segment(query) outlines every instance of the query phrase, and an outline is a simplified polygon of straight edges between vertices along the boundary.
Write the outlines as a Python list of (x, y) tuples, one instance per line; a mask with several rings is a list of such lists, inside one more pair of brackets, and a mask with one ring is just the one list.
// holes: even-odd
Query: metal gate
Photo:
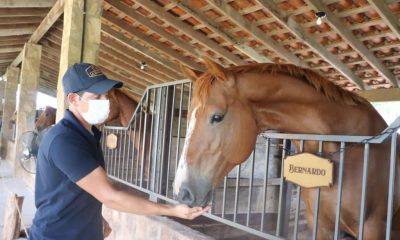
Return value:
[[(320, 153), (324, 144), (330, 142), (336, 142), (340, 144), (341, 150), (352, 144), (364, 144), (364, 166), (363, 170), (359, 228), (361, 229), (358, 239), (363, 239), (365, 200), (370, 145), (380, 144), (386, 140), (391, 141), (389, 187), (388, 199), (386, 239), (390, 239), (390, 232), (392, 220), (396, 154), (397, 129), (400, 125), (400, 117), (378, 136), (355, 136), (288, 134), (268, 132), (259, 135), (255, 149), (247, 161), (234, 169), (214, 191), (212, 199), (212, 209), (205, 216), (263, 238), (270, 239), (316, 239), (318, 221), (314, 221), (313, 229), (309, 230), (305, 223), (304, 214), (304, 208), (300, 200), (300, 187), (286, 182), (283, 177), (283, 162), (287, 154), (292, 154), (294, 150), (290, 145), (290, 141), (300, 141), (301, 147), (308, 141), (318, 141)], [(113, 179), (148, 194), (152, 200), (163, 200), (170, 203), (177, 203), (173, 199), (172, 184), (180, 156), (186, 132), (186, 118), (191, 99), (192, 85), (191, 81), (178, 81), (170, 83), (148, 87), (135, 112), (128, 127), (117, 127), (107, 126), (103, 128), (103, 138), (102, 145), (106, 163), (107, 173)], [(337, 196), (334, 237), (338, 240), (340, 233), (339, 224), (342, 194), (344, 151), (340, 151), (339, 167), (338, 185), (340, 189)], [(106, 138), (115, 135), (117, 139), (116, 145), (107, 148)], [(319, 204), (315, 204), (314, 217), (318, 219)], [(319, 203), (320, 189), (317, 189), (316, 202)]]

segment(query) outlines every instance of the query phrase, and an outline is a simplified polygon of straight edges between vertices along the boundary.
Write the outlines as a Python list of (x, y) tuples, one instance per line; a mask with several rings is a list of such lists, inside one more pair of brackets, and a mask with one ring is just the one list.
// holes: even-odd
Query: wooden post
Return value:
[(4, 98), (3, 113), (2, 119), (1, 136), (0, 142), (1, 150), (0, 148), (2, 158), (6, 158), (7, 141), (12, 139), (13, 131), (13, 126), (10, 121), (13, 116), (16, 109), (16, 93), (17, 89), (20, 70), (19, 68), (10, 66), (7, 70), (5, 75), (6, 79), (6, 82), (4, 94)]
[(19, 238), (20, 229), (21, 225), (21, 218), (22, 208), (24, 197), (22, 196), (18, 196), (14, 193), (12, 193), (9, 197), (5, 208), (4, 221), (3, 234), (2, 239), (5, 240), (13, 240)]
[(98, 55), (100, 43), (101, 25), (101, 17), (103, 1), (93, 0), (66, 0), (64, 6), (64, 24), (61, 51), (60, 68), (57, 89), (57, 121), (62, 119), (66, 107), (66, 103), (62, 85), (62, 79), (68, 67), (75, 63), (85, 62), (97, 64), (98, 60)]
[[(17, 156), (18, 147), (19, 139), (24, 132), (34, 130), (35, 125), (36, 107), (36, 101), (38, 85), (40, 77), (40, 66), (42, 46), (31, 43), (26, 43), (23, 50), (23, 54), (21, 71), (20, 80), (19, 103), (17, 107), (17, 113), (16, 124), (17, 128), (16, 135), (16, 152), (14, 156)], [(14, 164), (16, 170), (18, 165)], [(17, 161), (17, 158), (14, 159)]]

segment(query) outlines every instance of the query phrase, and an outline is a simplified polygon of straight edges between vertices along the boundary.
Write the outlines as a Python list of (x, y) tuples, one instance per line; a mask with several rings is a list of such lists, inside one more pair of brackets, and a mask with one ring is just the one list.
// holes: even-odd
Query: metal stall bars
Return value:
[[(364, 144), (364, 173), (362, 179), (362, 200), (360, 204), (360, 218), (359, 225), (361, 230), (358, 239), (362, 239), (363, 235), (365, 200), (367, 185), (368, 154), (372, 144), (382, 144), (386, 139), (391, 138), (390, 168), (387, 219), (387, 239), (390, 239), (390, 231), (392, 218), (396, 153), (396, 131), (400, 124), (400, 117), (393, 124), (380, 135), (376, 137), (366, 136), (342, 136), (295, 134), (287, 134), (272, 132), (265, 132), (258, 137), (256, 147), (247, 161), (234, 169), (213, 192), (213, 209), (205, 215), (207, 217), (265, 239), (316, 239), (317, 233), (318, 221), (314, 222), (311, 230), (306, 226), (304, 205), (301, 201), (301, 187), (284, 182), (282, 164), (286, 156), (295, 152), (290, 146), (290, 141), (300, 141), (300, 148), (297, 152), (302, 152), (304, 144), (310, 141), (318, 142), (319, 148), (317, 154), (322, 153), (324, 145), (331, 142), (338, 143), (342, 149), (351, 144)], [(128, 127), (107, 126), (103, 128), (103, 139), (102, 144), (108, 174), (112, 179), (148, 194), (151, 199), (175, 203), (172, 192), (172, 185), (186, 134), (186, 117), (190, 104), (192, 85), (190, 81), (185, 80), (148, 87), (135, 112)], [(339, 224), (342, 193), (340, 188), (337, 198), (335, 231), (332, 233), (337, 240), (340, 233)], [(347, 177), (343, 175), (344, 151), (340, 151), (339, 172), (338, 185), (342, 186), (343, 179)], [(106, 140), (110, 135), (114, 135), (118, 138), (116, 146), (107, 147)], [(319, 203), (319, 189), (317, 189), (316, 202), (314, 209), (315, 219), (318, 219)]]

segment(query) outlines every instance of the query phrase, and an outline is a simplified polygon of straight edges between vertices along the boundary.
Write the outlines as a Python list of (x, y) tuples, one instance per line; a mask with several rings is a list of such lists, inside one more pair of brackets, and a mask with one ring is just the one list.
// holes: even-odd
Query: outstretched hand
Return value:
[(192, 208), (186, 205), (182, 204), (179, 204), (174, 206), (173, 205), (172, 210), (173, 214), (171, 215), (181, 218), (191, 220), (198, 217), (199, 216), (208, 211), (211, 207), (210, 205), (205, 207), (206, 208), (198, 207), (192, 207)]

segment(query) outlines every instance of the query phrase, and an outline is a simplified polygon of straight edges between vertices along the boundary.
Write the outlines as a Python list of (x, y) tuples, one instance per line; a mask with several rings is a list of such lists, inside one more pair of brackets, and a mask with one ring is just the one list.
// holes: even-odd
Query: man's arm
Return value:
[(191, 208), (185, 205), (170, 205), (154, 203), (146, 199), (124, 191), (117, 190), (112, 184), (110, 180), (107, 176), (103, 168), (99, 166), (90, 173), (78, 181), (77, 180), (77, 185), (100, 201), (101, 202), (108, 207), (116, 210), (126, 212), (143, 215), (160, 215), (173, 216), (188, 219), (194, 219), (210, 209), (208, 207), (204, 208), (198, 207)]

